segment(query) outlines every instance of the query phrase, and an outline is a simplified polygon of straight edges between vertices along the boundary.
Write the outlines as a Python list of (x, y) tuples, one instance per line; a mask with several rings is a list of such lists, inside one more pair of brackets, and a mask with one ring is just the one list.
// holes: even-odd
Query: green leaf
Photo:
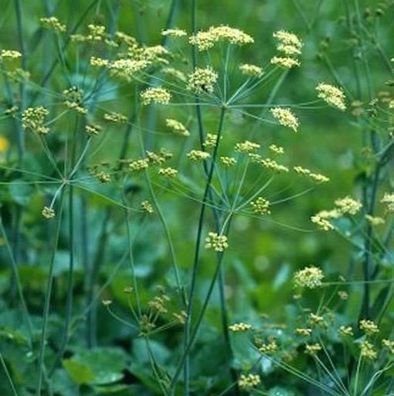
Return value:
[(120, 350), (113, 348), (97, 348), (92, 350), (83, 350), (76, 354), (72, 357), (63, 361), (63, 364), (70, 377), (75, 383), (82, 384), (86, 384), (103, 385), (112, 383), (122, 379), (123, 375), (122, 371), (126, 368), (126, 354)]
[(72, 380), (74, 382), (78, 384), (89, 384), (94, 380), (95, 376), (93, 372), (89, 366), (72, 358), (63, 360), (63, 365), (68, 374)]

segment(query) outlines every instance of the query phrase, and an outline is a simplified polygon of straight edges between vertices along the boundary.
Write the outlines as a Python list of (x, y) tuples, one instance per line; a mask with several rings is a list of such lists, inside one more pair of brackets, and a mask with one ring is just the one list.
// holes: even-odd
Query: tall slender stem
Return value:
[[(207, 207), (208, 198), (217, 158), (218, 150), (223, 128), (226, 108), (222, 107), (221, 111), (217, 136), (207, 180), (202, 202), (198, 223), (196, 243), (193, 263), (191, 283), (187, 303), (187, 314), (184, 335), (184, 347), (186, 348), (189, 343), (190, 339), (191, 319), (193, 307), (193, 303), (197, 277), (197, 273), (199, 268), (200, 258), (200, 249), (205, 212)], [(184, 396), (189, 395), (190, 367), (189, 368), (190, 363), (189, 354), (187, 354), (184, 365)]]
[(50, 303), (51, 299), (54, 275), (54, 266), (61, 226), (64, 191), (63, 188), (60, 193), (59, 202), (59, 207), (60, 209), (57, 218), (57, 222), (55, 231), (54, 236), (54, 240), (51, 258), (50, 260), (48, 278), (44, 304), (43, 315), (43, 323), (41, 332), (40, 347), (39, 355), (38, 360), (38, 379), (36, 391), (36, 396), (41, 396), (42, 382), (43, 377), (45, 369), (45, 355), (47, 330), (50, 308)]

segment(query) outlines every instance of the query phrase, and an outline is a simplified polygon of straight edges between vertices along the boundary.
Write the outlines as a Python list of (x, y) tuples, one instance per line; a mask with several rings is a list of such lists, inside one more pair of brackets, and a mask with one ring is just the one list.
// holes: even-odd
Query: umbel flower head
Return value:
[(213, 232), (209, 232), (208, 237), (204, 240), (206, 241), (205, 248), (210, 249), (212, 249), (218, 252), (222, 252), (229, 247), (228, 242), (227, 236), (223, 235), (218, 235), (217, 233)]
[(40, 106), (38, 107), (31, 107), (26, 109), (22, 114), (22, 125), (24, 129), (29, 129), (40, 134), (46, 134), (49, 132), (49, 128), (44, 125), (45, 119), (49, 112), (46, 108)]
[(241, 323), (235, 323), (231, 325), (228, 327), (231, 332), (245, 332), (251, 329), (253, 327), (249, 324), (245, 324), (247, 323), (239, 322)]
[(351, 197), (347, 196), (346, 197), (339, 199), (335, 200), (335, 204), (341, 214), (347, 214), (354, 215), (361, 209), (362, 205), (360, 201), (352, 199)]
[(367, 341), (363, 341), (360, 345), (360, 355), (367, 360), (376, 360), (378, 354), (374, 346), (374, 345)]
[(243, 390), (249, 391), (260, 384), (261, 380), (259, 375), (249, 374), (247, 375), (241, 374), (239, 378), (238, 383), (239, 387)]
[(297, 132), (297, 131), (299, 124), (297, 117), (292, 113), (290, 109), (286, 108), (276, 107), (271, 109), (271, 112), (274, 117), (279, 123), (279, 124), (290, 128)]
[(261, 215), (268, 214), (272, 213), (269, 211), (270, 202), (262, 197), (258, 197), (256, 200), (251, 202), (251, 205), (253, 209), (253, 212)]
[(187, 157), (191, 160), (195, 161), (199, 161), (204, 160), (210, 157), (210, 154), (207, 152), (199, 150), (191, 150), (187, 155)]
[(263, 73), (263, 71), (261, 67), (255, 65), (249, 64), (243, 64), (239, 66), (239, 68), (242, 73), (243, 74), (249, 77), (260, 77)]
[(43, 27), (49, 29), (51, 29), (58, 32), (65, 32), (66, 30), (66, 26), (59, 21), (57, 17), (51, 16), (53, 17), (46, 17), (40, 18), (40, 21)]
[(181, 29), (173, 28), (174, 29), (170, 29), (164, 30), (161, 32), (162, 36), (168, 36), (176, 38), (187, 36), (187, 32)]
[(238, 29), (227, 26), (223, 26), (211, 27), (206, 31), (201, 31), (194, 35), (189, 38), (189, 43), (193, 45), (197, 46), (199, 51), (204, 51), (214, 47), (215, 44), (220, 41), (226, 41), (231, 44), (240, 46), (254, 42), (254, 39), (249, 35)]
[(299, 54), (301, 49), (303, 45), (300, 39), (293, 33), (282, 30), (273, 33), (273, 37), (278, 41), (277, 50), (281, 51), (287, 55)]
[(293, 33), (288, 32), (283, 30), (281, 30), (274, 33), (273, 36), (277, 42), (277, 49), (281, 54), (272, 58), (270, 62), (275, 65), (285, 68), (290, 68), (295, 67), (300, 65), (300, 63), (296, 56), (301, 54), (301, 49), (303, 45), (300, 39)]
[(55, 210), (54, 212), (53, 208), (45, 206), (41, 212), (43, 217), (47, 219), (51, 219), (55, 217)]
[(379, 332), (379, 329), (375, 322), (371, 321), (373, 320), (368, 320), (364, 319), (360, 321), (359, 326), (360, 328), (365, 334), (370, 336), (375, 334)]
[(332, 106), (337, 108), (340, 110), (344, 111), (346, 108), (345, 100), (345, 96), (343, 92), (340, 88), (334, 86), (326, 83), (320, 83), (316, 88), (318, 93), (318, 97), (322, 99), (327, 103)]
[(205, 68), (196, 68), (189, 76), (187, 88), (191, 91), (197, 94), (210, 93), (214, 92), (214, 85), (218, 78), (218, 74), (210, 67)]
[(296, 286), (303, 288), (308, 288), (313, 289), (318, 287), (322, 285), (322, 280), (324, 277), (323, 271), (319, 268), (314, 266), (310, 266), (296, 272), (293, 279)]
[(16, 59), (22, 57), (22, 55), (19, 51), (13, 50), (8, 50), (2, 49), (0, 53), (0, 59), (8, 59), (6, 58), (12, 59)]
[(190, 133), (184, 125), (180, 122), (174, 119), (170, 119), (170, 118), (165, 120), (166, 124), (167, 127), (173, 130), (174, 133), (184, 136), (190, 136)]
[(169, 103), (171, 98), (171, 94), (165, 89), (161, 88), (149, 88), (144, 91), (141, 94), (142, 104), (147, 105), (151, 103), (163, 104), (167, 104)]

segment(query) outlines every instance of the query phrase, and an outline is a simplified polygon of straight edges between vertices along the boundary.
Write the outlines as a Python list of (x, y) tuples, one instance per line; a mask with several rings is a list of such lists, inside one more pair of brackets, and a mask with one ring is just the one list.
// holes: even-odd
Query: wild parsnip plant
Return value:
[[(93, 0), (80, 3), (43, 1), (43, 6), (14, 0), (5, 1), (0, 27), (9, 36), (0, 42), (1, 101), (0, 106), (0, 292), (0, 393), (6, 395), (289, 395), (394, 396), (393, 365), (393, 254), (392, 250), (394, 199), (391, 170), (393, 154), (393, 85), (394, 51), (389, 13), (394, 11), (394, 2), (386, 1), (370, 6), (358, 0), (334, 6), (335, 1), (319, 1), (311, 10), (296, 0), (267, 5), (252, 0), (232, 25), (224, 14), (240, 6), (231, 0), (223, 11), (210, 13), (209, 2)], [(283, 12), (280, 26), (268, 21)], [(244, 23), (242, 14), (254, 23)]]

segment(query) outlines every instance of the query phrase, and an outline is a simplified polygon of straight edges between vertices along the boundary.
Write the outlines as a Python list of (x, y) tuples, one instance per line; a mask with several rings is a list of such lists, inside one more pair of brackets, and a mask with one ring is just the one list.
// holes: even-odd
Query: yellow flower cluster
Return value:
[(95, 174), (95, 175), (99, 181), (100, 182), (104, 184), (110, 182), (111, 180), (111, 175), (103, 171), (101, 171)]
[(242, 74), (247, 76), (250, 77), (261, 77), (261, 76), (263, 73), (263, 69), (260, 67), (255, 65), (249, 64), (243, 64), (239, 66), (239, 68)]
[(277, 49), (287, 55), (297, 55), (301, 53), (301, 49), (303, 45), (300, 39), (293, 33), (282, 30), (273, 33), (273, 37), (277, 40), (278, 44), (277, 45)]
[(259, 375), (249, 374), (247, 375), (241, 374), (238, 380), (238, 384), (240, 388), (241, 389), (247, 391), (252, 389), (257, 386), (261, 383), (261, 380)]
[(316, 355), (322, 348), (320, 344), (319, 343), (316, 343), (312, 344), (306, 344), (305, 349), (305, 353), (314, 356), (312, 355)]
[(206, 136), (203, 144), (204, 148), (212, 148), (216, 146), (217, 139), (217, 135), (216, 134), (212, 134), (208, 133)]
[(145, 105), (149, 105), (150, 103), (167, 104), (169, 103), (171, 99), (171, 95), (166, 89), (160, 88), (149, 88), (141, 92), (140, 96), (143, 104)]
[(274, 56), (270, 61), (270, 63), (284, 68), (291, 69), (291, 68), (300, 66), (300, 62), (297, 60), (290, 57), (282, 57)]
[(246, 140), (246, 141), (239, 143), (238, 142), (235, 146), (235, 151), (246, 153), (252, 152), (260, 148), (260, 144), (259, 144)]
[(281, 172), (287, 172), (290, 170), (285, 166), (280, 164), (276, 161), (272, 159), (268, 158), (264, 159), (261, 159), (260, 161), (261, 165), (268, 169), (270, 169), (280, 173)]
[(324, 317), (313, 313), (310, 313), (309, 318), (309, 322), (313, 325), (320, 325), (324, 324)]
[(292, 113), (290, 109), (286, 108), (276, 107), (270, 110), (275, 119), (279, 122), (279, 124), (290, 128), (297, 132), (298, 126), (299, 128), (299, 123), (297, 117)]
[(175, 38), (187, 36), (187, 32), (181, 29), (178, 29), (174, 28), (176, 29), (171, 29), (163, 30), (161, 33), (162, 36), (164, 36), (177, 37)]
[(97, 57), (92, 56), (90, 59), (90, 65), (96, 67), (105, 67), (109, 65), (111, 63), (106, 59), (105, 59)]
[(24, 129), (29, 129), (40, 134), (46, 134), (49, 132), (49, 128), (44, 126), (45, 119), (49, 112), (46, 108), (40, 106), (38, 107), (31, 107), (26, 109), (22, 114), (22, 125)]
[(354, 215), (358, 213), (362, 206), (361, 202), (353, 199), (347, 196), (347, 197), (342, 198), (335, 201), (336, 208), (329, 210), (324, 210), (319, 212), (315, 215), (311, 217), (311, 221), (325, 231), (333, 230), (335, 228), (329, 220), (335, 219), (347, 214)]
[(86, 114), (87, 112), (83, 105), (83, 91), (76, 86), (73, 86), (68, 89), (63, 91), (63, 95), (65, 98), (65, 104), (69, 109), (74, 110), (81, 114)]
[(276, 154), (281, 155), (279, 154), (284, 154), (284, 150), (283, 147), (275, 145), (276, 144), (272, 144), (269, 146), (269, 150)]
[(301, 49), (303, 45), (300, 39), (293, 33), (287, 32), (282, 30), (274, 33), (273, 36), (277, 41), (277, 50), (282, 53), (282, 55), (273, 57), (270, 62), (275, 65), (286, 68), (290, 68), (300, 66), (300, 61), (295, 57), (301, 53)]
[(142, 59), (119, 59), (114, 61), (110, 63), (106, 60), (95, 58), (91, 58), (91, 65), (104, 66), (108, 66), (111, 76), (123, 79), (127, 81), (131, 81), (135, 74), (143, 70), (149, 66), (149, 61)]
[(128, 49), (126, 53), (122, 53), (120, 58), (113, 61), (97, 57), (90, 57), (90, 65), (98, 67), (108, 67), (111, 76), (131, 81), (135, 74), (145, 69), (149, 66), (156, 63), (163, 64), (167, 64), (168, 62), (163, 56), (169, 53), (163, 46), (159, 45), (147, 47), (139, 46), (137, 42), (133, 37), (125, 35), (117, 31), (116, 38), (120, 40), (128, 42)]
[(296, 334), (304, 337), (309, 337), (312, 333), (312, 329), (308, 328), (297, 328), (295, 331)]
[(223, 40), (235, 45), (243, 45), (253, 43), (254, 39), (249, 35), (238, 29), (232, 28), (228, 26), (218, 26), (216, 27), (211, 27), (206, 31), (201, 31), (194, 35), (189, 38), (189, 43), (193, 45), (197, 46), (199, 51), (204, 51), (214, 47), (215, 44), (220, 41)]
[(352, 198), (347, 196), (347, 197), (342, 198), (335, 201), (335, 205), (337, 206), (338, 211), (342, 214), (346, 214), (355, 215), (361, 209), (362, 205), (360, 201), (352, 199)]
[(379, 328), (378, 327), (372, 320), (368, 320), (364, 319), (365, 320), (361, 320), (359, 324), (360, 330), (362, 330), (366, 335), (370, 336), (378, 333), (379, 332)]
[(228, 242), (227, 236), (223, 235), (218, 235), (217, 233), (213, 232), (209, 232), (209, 233), (205, 240), (206, 243), (205, 246), (206, 249), (212, 249), (218, 252), (222, 252), (229, 247)]
[(325, 210), (319, 212), (313, 216), (311, 218), (312, 223), (313, 223), (319, 226), (319, 228), (325, 231), (329, 231), (334, 229), (335, 228), (329, 220), (337, 218), (339, 218), (341, 215), (339, 211), (335, 209), (329, 211)]
[(129, 169), (132, 171), (137, 171), (135, 172), (141, 171), (147, 168), (148, 168), (149, 164), (147, 159), (136, 159), (138, 160), (134, 160), (129, 163)]
[(353, 331), (351, 326), (347, 326), (341, 325), (339, 329), (339, 334), (344, 337), (348, 336), (350, 337), (354, 335)]
[(177, 173), (178, 175), (178, 170), (175, 169), (170, 167), (166, 167), (168, 168), (160, 168), (158, 173), (163, 176), (171, 178), (176, 177)]
[(269, 341), (271, 342), (261, 344), (259, 347), (259, 351), (263, 354), (269, 355), (276, 352), (278, 349), (278, 345), (276, 341), (274, 340)]
[(224, 166), (229, 167), (234, 166), (236, 163), (236, 159), (232, 157), (225, 156), (221, 156), (220, 159), (220, 161)]
[(394, 355), (394, 341), (386, 339), (383, 339), (382, 341), (382, 345), (389, 350), (390, 354)]
[(323, 271), (319, 268), (314, 266), (310, 266), (296, 272), (294, 276), (294, 282), (297, 287), (313, 289), (322, 285), (322, 281), (324, 277)]
[(210, 67), (205, 68), (197, 68), (189, 75), (187, 89), (197, 94), (209, 93), (213, 93), (214, 89), (214, 85), (218, 78), (218, 74)]
[(311, 178), (315, 181), (319, 183), (328, 182), (330, 179), (327, 177), (321, 174), (310, 173), (309, 176)]
[(141, 202), (141, 208), (146, 212), (150, 214), (154, 213), (154, 211), (153, 207), (149, 201), (145, 200), (146, 201)]
[(310, 171), (309, 169), (301, 167), (302, 166), (294, 166), (293, 168), (296, 173), (302, 175), (310, 177), (312, 179), (317, 182), (328, 182), (330, 179), (327, 177), (321, 174), (317, 174)]
[(146, 152), (149, 162), (156, 164), (161, 164), (172, 157), (173, 155), (172, 153), (162, 148), (159, 153), (156, 153), (148, 151)]
[(87, 134), (91, 136), (95, 136), (99, 134), (101, 130), (102, 129), (100, 125), (94, 124), (88, 124), (85, 126), (85, 130)]
[(197, 161), (205, 160), (210, 157), (210, 154), (204, 151), (198, 150), (191, 150), (187, 155), (187, 156), (190, 160)]
[(171, 129), (176, 133), (183, 136), (190, 136), (190, 133), (186, 127), (180, 122), (174, 119), (166, 119), (165, 122), (166, 122), (166, 126)]
[(47, 219), (51, 219), (55, 217), (55, 212), (52, 208), (48, 207), (45, 206), (41, 212), (43, 217)]
[(105, 113), (103, 117), (105, 121), (123, 124), (127, 123), (127, 117), (122, 114), (116, 112), (112, 112), (110, 113)]
[(160, 314), (163, 314), (168, 312), (168, 310), (166, 306), (168, 302), (170, 299), (167, 295), (163, 294), (164, 295), (154, 297), (151, 301), (148, 302), (148, 306), (153, 310)]
[(66, 30), (66, 25), (62, 24), (56, 17), (52, 16), (53, 17), (46, 17), (40, 18), (40, 21), (43, 27), (59, 32), (65, 32)]
[(329, 84), (325, 83), (320, 83), (316, 88), (318, 93), (318, 97), (320, 98), (330, 105), (339, 109), (343, 111), (346, 109), (345, 98), (343, 91), (339, 88)]
[(18, 51), (14, 50), (6, 50), (2, 49), (0, 53), (0, 59), (6, 59), (4, 58), (15, 59), (19, 58), (23, 55)]
[(253, 209), (253, 212), (261, 215), (268, 214), (270, 214), (271, 213), (269, 209), (270, 203), (269, 201), (261, 197), (258, 197), (256, 200), (251, 202), (251, 205)]
[(240, 322), (242, 323), (236, 323), (232, 325), (229, 326), (229, 330), (233, 332), (245, 332), (251, 329), (253, 327), (249, 324), (244, 323)]
[(377, 352), (375, 348), (371, 343), (367, 341), (363, 341), (360, 345), (360, 356), (368, 360), (376, 360), (377, 356)]

